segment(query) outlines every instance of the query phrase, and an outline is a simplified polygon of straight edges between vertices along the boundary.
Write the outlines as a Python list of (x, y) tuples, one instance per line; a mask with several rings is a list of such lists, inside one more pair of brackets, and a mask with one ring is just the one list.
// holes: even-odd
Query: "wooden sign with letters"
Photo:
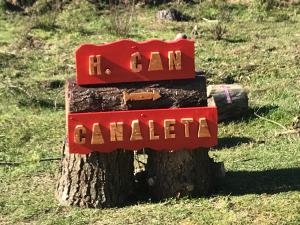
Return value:
[(146, 110), (119, 111), (109, 112), (74, 113), (68, 114), (68, 123), (69, 149), (70, 153), (77, 153), (86, 154), (92, 151), (110, 152), (117, 149), (122, 149), (135, 150), (145, 148), (150, 148), (156, 150), (168, 150), (191, 149), (199, 147), (210, 147), (217, 144), (217, 113), (215, 107), (193, 107), (191, 108), (156, 109)]
[(126, 39), (106, 44), (98, 45), (85, 44), (79, 47), (76, 52), (76, 65), (77, 85), (100, 84), (131, 82), (151, 81), (160, 80), (168, 80), (194, 78), (195, 74), (194, 55), (194, 41), (182, 39), (168, 42), (153, 40), (142, 42), (136, 42)]
[[(181, 108), (145, 109), (150, 102), (163, 102), (172, 96), (172, 88), (165, 83), (164, 92), (160, 93), (161, 86), (157, 83), (150, 90), (134, 91), (134, 85), (128, 88), (123, 84), (121, 93), (110, 92), (115, 98), (115, 107), (106, 108), (106, 101), (113, 101), (105, 96), (110, 89), (105, 85), (113, 83), (118, 83), (167, 80), (188, 79), (193, 83), (195, 76), (194, 53), (194, 41), (183, 39), (168, 42), (156, 40), (138, 42), (126, 39), (102, 45), (93, 45), (87, 44), (80, 46), (76, 52), (76, 85), (98, 85), (99, 91), (91, 98), (97, 98), (94, 104), (99, 104), (101, 112), (97, 112), (98, 106), (89, 107), (88, 111), (67, 113), (67, 117), (69, 152), (85, 154), (95, 151), (110, 152), (117, 149), (136, 150), (144, 148), (149, 148), (160, 151), (167, 150), (194, 149), (200, 147), (210, 147), (217, 144), (217, 113), (215, 107), (192, 107), (199, 104), (198, 100), (192, 101), (191, 108)], [(71, 96), (69, 92), (66, 96), (67, 110), (69, 106), (67, 99)], [(85, 92), (76, 94), (82, 95), (83, 100), (90, 101), (84, 98)], [(92, 90), (96, 86), (84, 88)], [(176, 92), (173, 98), (181, 94)], [(134, 104), (136, 110), (130, 110)], [(123, 106), (119, 106), (120, 98)], [(206, 98), (206, 89), (203, 93)], [(128, 110), (122, 111), (126, 106)], [(170, 92), (165, 90), (170, 88)]]
[[(64, 151), (56, 194), (60, 202), (65, 205), (74, 205), (98, 208), (113, 207), (123, 205), (131, 199), (137, 187), (141, 189), (146, 188), (147, 195), (153, 200), (160, 200), (171, 197), (206, 195), (214, 190), (217, 169), (221, 167), (209, 157), (207, 148), (217, 145), (218, 119), (216, 107), (207, 107), (207, 94), (205, 77), (195, 72), (194, 58), (194, 44), (193, 40), (181, 39), (168, 42), (156, 40), (137, 42), (127, 39), (101, 45), (84, 44), (76, 52), (76, 82), (74, 78), (67, 79), (65, 92), (67, 135), (67, 142)], [(134, 164), (134, 152), (147, 148), (147, 164), (142, 172), (147, 174), (148, 185), (135, 183)]]

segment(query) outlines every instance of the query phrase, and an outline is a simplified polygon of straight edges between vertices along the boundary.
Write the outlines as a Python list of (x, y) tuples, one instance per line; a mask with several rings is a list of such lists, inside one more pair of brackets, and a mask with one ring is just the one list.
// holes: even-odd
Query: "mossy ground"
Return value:
[[(259, 14), (250, 5), (239, 3), (231, 3), (224, 6), (214, 5), (208, 2), (172, 5), (194, 18), (187, 22), (158, 22), (155, 18), (156, 9), (168, 6), (163, 4), (157, 7), (139, 7), (134, 14), (130, 32), (124, 36), (109, 33), (109, 11), (98, 9), (87, 1), (71, 1), (59, 11), (42, 13), (35, 16), (29, 16), (25, 14), (0, 12), (0, 162), (25, 162), (19, 165), (0, 165), (0, 224), (300, 224), (300, 138), (292, 135), (277, 136), (284, 128), (254, 115), (255, 114), (279, 123), (288, 128), (295, 116), (300, 115), (300, 14), (299, 5), (278, 8)], [(197, 28), (195, 39), (197, 67), (205, 72), (209, 83), (232, 82), (239, 82), (249, 90), (251, 113), (238, 121), (219, 124), (219, 146), (209, 153), (218, 161), (223, 161), (228, 172), (215, 195), (208, 197), (176, 200), (172, 199), (159, 203), (144, 202), (126, 207), (101, 210), (59, 206), (54, 197), (55, 177), (58, 167), (58, 161), (39, 161), (43, 158), (60, 157), (62, 145), (65, 135), (65, 124), (63, 87), (65, 78), (75, 75), (74, 58), (74, 50), (82, 43), (100, 43), (113, 41), (127, 36), (138, 41), (154, 38), (169, 40), (174, 38), (179, 31), (190, 35), (196, 24)], [(214, 41), (211, 31), (213, 24), (202, 19), (221, 20), (227, 31), (220, 41)]]

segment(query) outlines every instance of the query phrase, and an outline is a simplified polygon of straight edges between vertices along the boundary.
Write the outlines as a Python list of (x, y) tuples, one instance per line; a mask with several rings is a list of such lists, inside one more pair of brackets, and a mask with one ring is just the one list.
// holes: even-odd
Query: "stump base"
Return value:
[(159, 200), (171, 197), (177, 197), (189, 196), (193, 197), (211, 194), (215, 189), (217, 177), (218, 164), (211, 159), (208, 154), (208, 150), (202, 149), (196, 149), (194, 150), (185, 150), (170, 152), (159, 152), (148, 150), (148, 161), (146, 167), (146, 171), (148, 178), (147, 180), (152, 198), (155, 200)]
[(66, 154), (62, 160), (56, 189), (56, 197), (62, 205), (74, 205), (82, 207), (100, 208), (120, 206), (124, 205), (128, 201), (128, 197), (132, 194), (133, 186), (133, 151), (118, 150), (110, 153), (93, 152), (85, 155), (75, 154)]

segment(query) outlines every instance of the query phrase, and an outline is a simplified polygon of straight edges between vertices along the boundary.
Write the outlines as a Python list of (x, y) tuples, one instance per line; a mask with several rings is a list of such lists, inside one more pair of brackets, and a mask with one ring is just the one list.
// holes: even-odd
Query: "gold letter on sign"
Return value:
[(110, 138), (111, 142), (118, 141), (123, 141), (123, 122), (113, 122), (111, 123), (110, 124)]
[(174, 70), (174, 65), (176, 70), (181, 70), (181, 51), (175, 51), (175, 55), (173, 51), (169, 51), (168, 53), (169, 63), (169, 70)]
[(141, 59), (141, 56), (139, 52), (136, 52), (132, 54), (131, 57), (130, 65), (132, 72), (140, 72), (142, 69), (142, 64), (140, 63)]
[(149, 135), (150, 133), (149, 138), (151, 140), (159, 140), (159, 136), (157, 135), (155, 135), (154, 126), (154, 122), (153, 120), (149, 120)]
[(162, 62), (161, 60), (160, 53), (158, 52), (151, 52), (151, 54), (149, 66), (148, 71), (156, 71), (163, 70)]
[(193, 118), (182, 118), (181, 121), (183, 123), (185, 127), (185, 137), (190, 137), (189, 127), (189, 123), (193, 122)]
[(77, 144), (85, 144), (86, 140), (87, 139), (83, 136), (86, 134), (86, 128), (82, 125), (78, 125), (75, 127), (74, 134), (74, 143)]
[(101, 130), (99, 123), (94, 123), (93, 126), (92, 135), (91, 144), (103, 144), (104, 142), (103, 136)]
[(91, 55), (93, 56), (89, 56), (89, 75), (101, 75), (101, 55), (95, 55), (97, 56)]
[(139, 120), (133, 120), (131, 125), (132, 131), (131, 138), (130, 136), (130, 141), (141, 140), (143, 140), (143, 136), (142, 138), (140, 127), (139, 124)]
[(175, 134), (173, 133), (175, 129), (174, 125), (175, 125), (176, 122), (175, 119), (168, 119), (164, 120), (164, 127), (165, 139), (175, 138)]
[(209, 131), (207, 123), (206, 118), (201, 118), (200, 117), (199, 122), (198, 136), (199, 138), (202, 137), (211, 137), (210, 131)]

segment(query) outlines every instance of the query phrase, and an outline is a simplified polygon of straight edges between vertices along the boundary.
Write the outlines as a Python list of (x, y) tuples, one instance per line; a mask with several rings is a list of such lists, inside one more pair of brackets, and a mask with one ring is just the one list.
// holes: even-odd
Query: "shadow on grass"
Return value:
[(240, 43), (244, 43), (248, 41), (244, 38), (223, 38), (223, 40), (229, 43), (234, 43), (232, 44)]
[(52, 22), (47, 23), (46, 21), (46, 23), (42, 22), (38, 22), (34, 27), (33, 25), (33, 29), (39, 29), (50, 32), (50, 31), (54, 31), (59, 29), (61, 27), (57, 25)]
[(262, 171), (233, 171), (227, 172), (225, 177), (221, 183), (217, 194), (232, 195), (257, 194), (264, 194), (262, 193), (271, 194), (292, 191), (300, 191), (300, 168), (287, 168), (283, 169), (279, 169)]
[(253, 142), (254, 140), (253, 138), (245, 137), (234, 136), (230, 137), (226, 137), (220, 138), (218, 139), (218, 143), (217, 147), (213, 148), (215, 150), (220, 150), (224, 148), (229, 148), (241, 145), (241, 144), (245, 144)]
[(226, 125), (227, 124), (233, 122), (233, 121), (237, 123), (242, 122), (248, 122), (252, 120), (257, 118), (256, 114), (263, 117), (268, 115), (277, 110), (280, 107), (277, 105), (265, 105), (265, 106), (249, 108), (248, 112), (244, 115), (239, 118), (235, 118), (220, 122)]
[(22, 99), (18, 101), (18, 105), (22, 107), (37, 107), (44, 108), (55, 109), (53, 108), (60, 109), (64, 109), (64, 104), (60, 102), (56, 103), (52, 100), (50, 99), (38, 99), (32, 98), (34, 99)]

